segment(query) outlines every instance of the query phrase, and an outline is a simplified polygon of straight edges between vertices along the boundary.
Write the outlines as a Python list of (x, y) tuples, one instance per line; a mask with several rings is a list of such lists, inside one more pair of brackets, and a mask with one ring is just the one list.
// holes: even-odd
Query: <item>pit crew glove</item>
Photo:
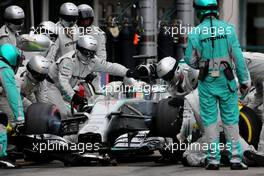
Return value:
[(86, 83), (90, 83), (98, 76), (92, 73), (88, 75), (85, 77), (85, 81)]
[(135, 70), (129, 69), (126, 73), (126, 77), (130, 78), (139, 79), (139, 75)]
[(79, 105), (84, 103), (85, 102), (85, 98), (82, 97), (77, 94), (73, 94), (75, 95), (73, 96), (71, 102), (75, 105)]
[(20, 132), (24, 131), (24, 124), (25, 122), (23, 117), (18, 117), (15, 121), (13, 125), (12, 123), (13, 130), (16, 134)]
[(242, 98), (246, 96), (248, 94), (250, 87), (249, 86), (245, 84), (241, 84), (239, 87), (239, 88), (241, 95)]

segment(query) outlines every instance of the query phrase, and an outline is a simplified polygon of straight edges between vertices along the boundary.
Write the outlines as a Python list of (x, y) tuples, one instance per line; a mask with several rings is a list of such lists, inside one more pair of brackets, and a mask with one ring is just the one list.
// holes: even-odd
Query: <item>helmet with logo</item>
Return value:
[(197, 11), (197, 15), (198, 19), (202, 20), (201, 21), (207, 16), (214, 15), (212, 16), (217, 16), (219, 15), (218, 8), (218, 4), (217, 0), (194, 0), (193, 5), (193, 6)]
[(37, 56), (32, 57), (28, 63), (27, 65), (27, 69), (28, 71), (32, 76), (35, 80), (39, 81), (43, 81), (46, 77), (49, 71), (49, 67), (51, 63), (48, 59), (40, 55), (35, 55)]
[(83, 64), (88, 64), (89, 60), (95, 57), (95, 54), (97, 50), (97, 41), (93, 36), (89, 35), (85, 35), (80, 37), (79, 38), (77, 42), (77, 50), (79, 51), (78, 54), (79, 57), (78, 57)]
[(172, 57), (166, 57), (164, 58), (158, 62), (157, 66), (156, 67), (157, 76), (160, 78), (164, 79), (166, 81), (171, 81), (175, 75), (176, 70), (177, 72), (178, 65), (177, 60)]
[(68, 2), (64, 3), (63, 3), (60, 8), (59, 14), (61, 19), (61, 22), (64, 27), (71, 27), (75, 25), (77, 21), (78, 17), (78, 9), (76, 5), (72, 3)]
[(8, 27), (9, 28), (14, 32), (20, 32), (21, 29), (24, 24), (25, 14), (22, 8), (18, 6), (14, 5), (7, 7), (4, 12), (4, 19)]
[(39, 34), (41, 34), (45, 35), (51, 40), (54, 42), (57, 39), (58, 35), (57, 28), (56, 24), (51, 21), (42, 21), (44, 22), (40, 23), (39, 28), (40, 32), (39, 30)]

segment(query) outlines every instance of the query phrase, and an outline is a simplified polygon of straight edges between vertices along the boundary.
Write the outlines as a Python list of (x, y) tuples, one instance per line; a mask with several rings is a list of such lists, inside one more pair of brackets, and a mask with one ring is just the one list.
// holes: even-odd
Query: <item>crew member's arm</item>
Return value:
[(36, 99), (37, 102), (45, 102), (43, 103), (47, 102), (47, 99), (48, 95), (47, 97), (48, 92), (47, 94), (48, 90), (47, 85), (45, 80), (43, 81), (41, 81), (36, 88), (36, 90), (34, 92)]
[(24, 117), (23, 106), (21, 98), (20, 93), (17, 87), (13, 70), (6, 68), (2, 68), (0, 71), (0, 77), (4, 91), (5, 91), (8, 101), (9, 105), (11, 108), (14, 115), (15, 121), (19, 121), (24, 120)]
[(75, 93), (71, 85), (70, 84), (70, 80), (72, 76), (73, 64), (72, 60), (69, 58), (64, 58), (59, 65), (59, 71), (58, 80), (59, 78), (60, 91), (63, 96), (65, 100), (70, 102), (72, 98)]
[(239, 83), (242, 84), (249, 86), (250, 86), (251, 82), (251, 80), (247, 65), (242, 53), (242, 52), (237, 36), (234, 27), (231, 27), (231, 34), (227, 36), (230, 44), (229, 48), (230, 52), (230, 54), (234, 62)]
[(199, 67), (199, 63), (201, 56), (200, 52), (199, 51), (199, 43), (197, 39), (196, 38), (197, 36), (190, 34), (188, 37), (187, 50), (186, 48), (185, 55), (185, 62), (190, 66), (195, 69), (198, 69)]
[(119, 76), (123, 77), (127, 76), (127, 73), (128, 69), (122, 65), (120, 64), (108, 62), (107, 61), (97, 57), (92, 60), (92, 61), (94, 64), (93, 70), (91, 71), (98, 72), (105, 72), (115, 76)]

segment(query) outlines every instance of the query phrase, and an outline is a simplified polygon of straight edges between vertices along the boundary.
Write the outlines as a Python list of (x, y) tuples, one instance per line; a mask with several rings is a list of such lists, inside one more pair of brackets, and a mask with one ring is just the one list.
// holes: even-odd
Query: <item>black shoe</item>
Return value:
[(233, 170), (248, 170), (248, 166), (243, 163), (232, 163), (230, 167), (232, 171)]
[(244, 157), (249, 160), (251, 161), (255, 161), (256, 162), (258, 166), (264, 166), (264, 156), (262, 155), (260, 155), (252, 151), (245, 151), (244, 153)]
[(220, 168), (219, 164), (209, 164), (204, 168), (207, 170), (219, 170)]
[(0, 168), (9, 169), (20, 168), (20, 166), (15, 163), (15, 162), (11, 160), (6, 157), (2, 157), (4, 158), (0, 158)]
[(181, 164), (182, 162), (183, 166), (188, 167), (190, 167), (190, 165), (187, 160), (187, 157), (183, 157), (181, 161)]
[(252, 151), (245, 151), (243, 154), (243, 163), (244, 163), (248, 166), (254, 166), (252, 167), (257, 166), (257, 164), (252, 154), (251, 155)]

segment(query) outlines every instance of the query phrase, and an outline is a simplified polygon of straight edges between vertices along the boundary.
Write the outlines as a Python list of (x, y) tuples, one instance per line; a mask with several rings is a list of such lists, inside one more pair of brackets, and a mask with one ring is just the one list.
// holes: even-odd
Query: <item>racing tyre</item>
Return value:
[(256, 148), (257, 148), (259, 140), (259, 138), (262, 126), (262, 123), (260, 119), (257, 115), (251, 108), (245, 106), (244, 105), (240, 111), (239, 124), (240, 135), (246, 140), (244, 141), (248, 142), (248, 144), (252, 145)]
[(53, 134), (57, 135), (59, 133), (60, 129), (60, 120), (61, 118), (59, 110), (55, 105), (44, 103), (36, 103), (31, 105), (28, 109), (26, 113), (25, 124), (25, 133), (28, 134)]
[(152, 133), (156, 135), (156, 136), (165, 137), (170, 137), (175, 138), (176, 136), (180, 131), (182, 123), (182, 117), (184, 101), (183, 99), (176, 99), (177, 105), (173, 106), (168, 103), (173, 99), (171, 98), (167, 98), (169, 99), (164, 99), (160, 101), (157, 105), (153, 126)]

